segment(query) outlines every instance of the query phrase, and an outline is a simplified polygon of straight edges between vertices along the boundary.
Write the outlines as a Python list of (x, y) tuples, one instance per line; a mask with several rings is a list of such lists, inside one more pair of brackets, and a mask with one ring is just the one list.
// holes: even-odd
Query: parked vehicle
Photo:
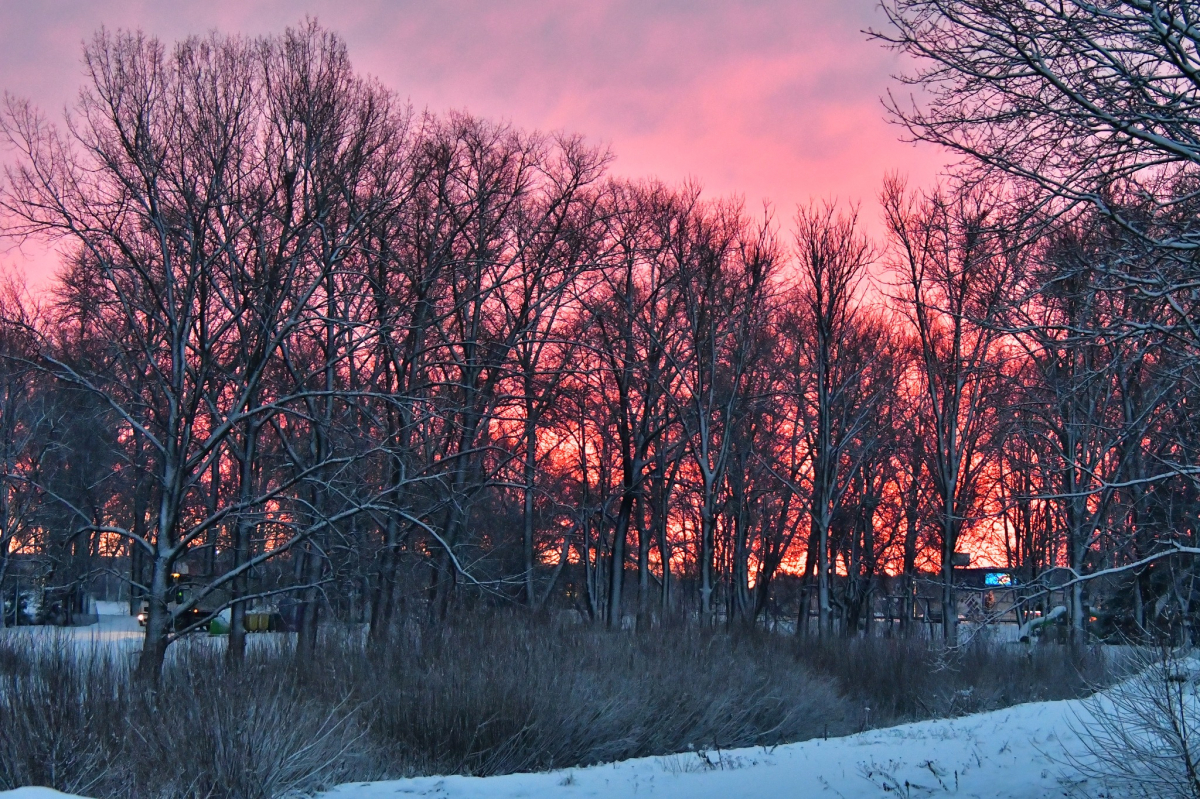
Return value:
[[(191, 603), (196, 593), (207, 581), (192, 575), (187, 564), (179, 564), (169, 578), (167, 608), (173, 619), (173, 629), (178, 632), (191, 628), (199, 622), (216, 615), (222, 603), (222, 592), (213, 592), (206, 595), (194, 605), (182, 611), (180, 609)], [(145, 627), (149, 614), (149, 602), (144, 599), (137, 615), (138, 624)]]

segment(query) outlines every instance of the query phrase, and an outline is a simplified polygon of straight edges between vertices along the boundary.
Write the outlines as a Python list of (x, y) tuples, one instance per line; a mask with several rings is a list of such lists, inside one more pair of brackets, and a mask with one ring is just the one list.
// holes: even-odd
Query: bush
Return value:
[(1191, 649), (1176, 650), (1165, 644), (1152, 648), (1130, 648), (1130, 676), (1083, 706), (1075, 715), (1072, 726), (1082, 749), (1066, 748), (1066, 760), (1088, 780), (1103, 787), (1105, 795), (1167, 799), (1200, 799), (1200, 665)]

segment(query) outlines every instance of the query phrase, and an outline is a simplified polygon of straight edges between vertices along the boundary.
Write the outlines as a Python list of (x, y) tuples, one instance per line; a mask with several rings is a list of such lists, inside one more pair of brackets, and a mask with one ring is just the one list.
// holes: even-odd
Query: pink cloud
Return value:
[[(346, 38), (355, 63), (422, 107), (437, 111), (455, 108), (507, 119), (522, 127), (576, 131), (613, 146), (618, 174), (700, 180), (712, 194), (740, 193), (752, 204), (770, 198), (783, 219), (811, 197), (862, 201), (866, 221), (878, 230), (875, 197), (885, 171), (908, 172), (916, 183), (930, 183), (944, 162), (941, 153), (899, 142), (899, 130), (885, 122), (879, 99), (899, 65), (895, 56), (865, 38), (860, 29), (879, 23), (873, 0), (660, 1), (604, 0), (571, 4), (529, 0), (470, 2), (466, 0), (265, 0), (208, 0), (203, 3), (97, 0), (87, 4), (47, 0), (37, 3), (0, 5), (0, 88), (32, 98), (52, 112), (70, 102), (80, 82), (79, 46), (98, 26), (139, 28), (168, 40), (213, 29), (258, 34), (274, 32), (311, 14)], [(43, 281), (49, 257), (8, 252), (0, 261), (26, 265), (35, 281)]]

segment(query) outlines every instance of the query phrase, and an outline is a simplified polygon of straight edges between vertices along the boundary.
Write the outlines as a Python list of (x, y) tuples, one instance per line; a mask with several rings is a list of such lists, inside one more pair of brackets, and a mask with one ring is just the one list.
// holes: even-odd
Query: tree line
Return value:
[[(231, 660), (244, 656), (246, 612), (288, 602), (302, 651), (314, 647), (322, 617), (365, 624), (375, 641), (414, 614), (438, 623), (479, 603), (576, 610), (604, 625), (791, 623), (798, 632), (825, 636), (870, 631), (882, 592), (898, 593), (900, 629), (915, 626), (917, 583), (939, 586), (943, 637), (958, 640), (954, 553), (983, 550), (1028, 583), (1056, 566), (1070, 569), (1069, 626), (1081, 638), (1098, 595), (1087, 580), (1108, 575), (1107, 601), (1147, 628), (1189, 618), (1195, 569), (1197, 400), (1191, 145), (1075, 97), (1024, 112), (1044, 124), (1021, 128), (991, 101), (1024, 99), (1049, 78), (995, 45), (973, 63), (980, 20), (957, 17), (966, 4), (894, 1), (886, 40), (935, 64), (910, 79), (931, 89), (929, 106), (892, 110), (913, 132), (964, 152), (964, 167), (943, 186), (921, 192), (890, 176), (881, 189), (885, 236), (873, 242), (853, 208), (814, 202), (783, 223), (734, 199), (707, 199), (697, 186), (613, 178), (608, 151), (576, 136), (539, 134), (461, 114), (417, 113), (390, 90), (354, 71), (342, 40), (313, 22), (261, 40), (213, 34), (167, 45), (138, 33), (99, 33), (84, 49), (86, 82), (63, 125), (9, 96), (0, 127), (12, 155), (0, 193), (7, 238), (49, 238), (63, 255), (52, 289), (34, 296), (10, 279), (0, 295), (0, 596), (14, 563), (36, 560), (47, 586), (115, 572), (147, 606), (143, 671), (158, 674), (169, 642), (229, 609)], [(184, 563), (199, 582), (181, 599), (171, 583)], [(1165, 22), (1131, 0), (1141, 36)]]

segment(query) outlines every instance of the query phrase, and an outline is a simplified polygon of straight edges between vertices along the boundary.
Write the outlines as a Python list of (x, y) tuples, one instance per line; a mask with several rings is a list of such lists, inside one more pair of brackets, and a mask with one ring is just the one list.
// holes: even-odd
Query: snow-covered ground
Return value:
[(97, 602), (98, 623), (93, 625), (65, 629), (70, 630), (75, 637), (95, 642), (122, 643), (129, 646), (140, 645), (144, 637), (143, 628), (139, 625), (135, 616), (130, 615), (128, 603), (114, 602)]
[(140, 646), (145, 633), (138, 623), (136, 617), (129, 615), (127, 603), (101, 601), (96, 603), (96, 611), (98, 615), (98, 623), (88, 625), (68, 627), (36, 626), (4, 628), (0, 633), (11, 635), (48, 636), (65, 636), (78, 642), (112, 644), (131, 647)]
[[(1033, 703), (952, 720), (935, 720), (882, 729), (838, 739), (817, 740), (765, 749), (697, 752), (546, 773), (479, 778), (450, 776), (343, 785), (323, 795), (322, 799), (401, 799), (405, 797), (429, 797), (438, 799), (605, 798), (652, 796), (664, 799), (729, 799), (736, 797), (825, 797), (847, 799), (944, 796), (1013, 799), (1066, 796), (1080, 778), (1062, 762), (1066, 749), (1077, 750), (1079, 742), (1072, 723), (1081, 701)], [(0, 799), (62, 799), (61, 795), (39, 789), (0, 792)]]

